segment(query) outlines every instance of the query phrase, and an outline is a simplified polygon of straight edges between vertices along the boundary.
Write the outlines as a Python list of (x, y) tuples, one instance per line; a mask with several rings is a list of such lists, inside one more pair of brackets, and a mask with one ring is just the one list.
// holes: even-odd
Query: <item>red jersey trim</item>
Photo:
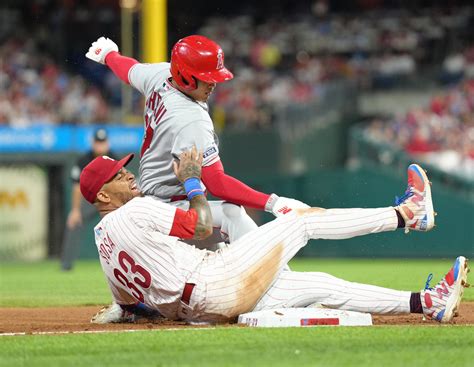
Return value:
[(107, 65), (113, 72), (116, 76), (129, 85), (130, 83), (128, 76), (130, 70), (134, 65), (139, 63), (138, 61), (130, 57), (122, 56), (119, 52), (113, 51), (108, 53), (105, 59)]
[(224, 173), (224, 168), (221, 161), (219, 159), (218, 161), (208, 166), (202, 167), (202, 181), (205, 185), (207, 189), (212, 195), (235, 204), (241, 205), (263, 210), (270, 196), (270, 195), (255, 190), (238, 180)]
[(191, 239), (194, 237), (195, 229), (198, 219), (198, 215), (195, 209), (190, 209), (187, 211), (177, 208), (175, 214), (171, 229), (169, 235), (178, 237), (184, 239)]

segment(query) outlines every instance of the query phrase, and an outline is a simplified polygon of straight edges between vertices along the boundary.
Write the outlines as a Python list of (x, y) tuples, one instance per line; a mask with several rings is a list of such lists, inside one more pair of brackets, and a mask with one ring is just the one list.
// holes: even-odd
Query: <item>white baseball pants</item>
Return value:
[(246, 312), (265, 308), (290, 307), (300, 307), (317, 302), (327, 307), (373, 313), (409, 313), (410, 292), (402, 292), (374, 286), (348, 282), (323, 273), (300, 273), (282, 270), (290, 259), (311, 239), (343, 239), (373, 233), (396, 230), (398, 222), (396, 212), (392, 207), (374, 209), (326, 209), (314, 208), (297, 210), (274, 220), (245, 235), (227, 247), (214, 253), (208, 253), (202, 264), (187, 282), (195, 284), (188, 310), (181, 316), (186, 319), (201, 321), (226, 321)]

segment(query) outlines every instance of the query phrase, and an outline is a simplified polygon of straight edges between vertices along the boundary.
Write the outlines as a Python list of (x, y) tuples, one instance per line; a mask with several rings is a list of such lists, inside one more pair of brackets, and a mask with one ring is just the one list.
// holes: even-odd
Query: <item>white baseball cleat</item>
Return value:
[(439, 322), (444, 323), (450, 322), (458, 312), (458, 308), (462, 298), (465, 287), (469, 287), (467, 280), (467, 274), (469, 271), (467, 258), (459, 256), (454, 263), (453, 267), (449, 271), (434, 288), (429, 288), (429, 284), (432, 274), (429, 275), (425, 290), (421, 291), (421, 300), (424, 315)]
[(116, 303), (112, 303), (112, 304), (101, 309), (97, 314), (93, 316), (90, 322), (99, 324), (114, 323), (133, 323), (135, 320), (135, 316), (134, 314), (124, 310)]
[(432, 201), (430, 183), (424, 170), (418, 164), (412, 164), (407, 168), (408, 180), (408, 186), (405, 194), (401, 197), (396, 199), (396, 208), (405, 221), (405, 233), (409, 233), (409, 230), (422, 231), (429, 231), (434, 227), (435, 223), (434, 218), (435, 214)]

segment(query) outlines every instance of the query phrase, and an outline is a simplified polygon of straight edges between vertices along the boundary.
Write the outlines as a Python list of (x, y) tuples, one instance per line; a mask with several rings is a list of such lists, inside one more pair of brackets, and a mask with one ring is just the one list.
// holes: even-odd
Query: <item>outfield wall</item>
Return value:
[[(262, 191), (300, 199), (314, 206), (325, 207), (372, 207), (392, 205), (395, 195), (402, 195), (406, 186), (405, 170), (408, 161), (397, 159), (396, 164), (386, 168), (378, 162), (362, 160), (358, 168), (351, 171), (341, 168), (345, 155), (340, 152), (344, 145), (348, 124), (340, 120), (328, 120), (318, 125), (319, 132), (309, 131), (295, 140), (285, 140), (274, 132), (246, 133), (230, 133), (221, 135), (222, 156), (227, 172)], [(400, 231), (341, 241), (314, 241), (299, 253), (306, 256), (382, 257), (452, 257), (461, 254), (474, 256), (474, 197), (470, 186), (462, 186), (464, 190), (449, 187), (446, 177), (431, 170), (435, 208), (438, 213), (436, 229), (428, 234), (412, 233), (405, 235)], [(26, 186), (21, 192), (29, 193), (32, 199), (43, 200), (45, 195), (48, 203), (47, 220), (42, 229), (47, 226), (48, 257), (57, 257), (60, 253), (65, 221), (70, 207), (71, 182), (68, 173), (80, 151), (84, 150), (94, 127), (87, 127), (85, 132), (67, 135), (79, 144), (76, 152), (66, 151), (65, 136), (54, 137), (48, 129), (39, 134), (26, 134), (29, 130), (17, 132), (19, 136), (0, 134), (0, 167), (7, 173), (9, 168), (20, 169), (34, 164), (36, 173), (43, 172), (48, 190), (42, 194), (36, 194)], [(119, 154), (138, 150), (140, 128), (132, 128), (133, 132), (118, 126), (116, 130), (110, 127), (111, 144)], [(92, 235), (93, 223), (86, 223), (80, 257), (87, 258), (97, 257)], [(18, 190), (9, 187), (3, 190), (7, 200), (0, 202), (2, 219), (8, 219), (12, 213), (9, 202)], [(3, 246), (7, 240), (6, 231), (0, 230), (0, 260), (12, 258), (11, 245)], [(271, 215), (255, 211), (249, 211), (259, 224), (272, 219)], [(23, 139), (23, 149), (16, 153), (8, 144), (14, 145), (16, 138)], [(137, 172), (138, 158), (131, 165), (132, 171)], [(4, 228), (15, 228), (7, 220)], [(2, 246), (8, 248), (7, 255), (1, 253)], [(311, 173), (294, 175), (300, 170)], [(37, 223), (44, 223), (44, 218), (39, 218)]]
[[(432, 190), (435, 209), (437, 213), (435, 229), (428, 233), (410, 232), (407, 236), (400, 230), (395, 232), (378, 234), (339, 241), (320, 240), (313, 241), (299, 253), (304, 256), (341, 257), (426, 257), (449, 258), (461, 254), (472, 257), (474, 253), (474, 201), (450, 189), (437, 180), (433, 180)], [(311, 205), (325, 208), (376, 207), (393, 205), (395, 196), (402, 196), (406, 187), (406, 177), (404, 172), (378, 166), (364, 165), (355, 170), (337, 169), (329, 169), (306, 175), (290, 178), (279, 177), (255, 179), (247, 178), (247, 182), (267, 192), (276, 192), (281, 195), (299, 198)], [(271, 215), (264, 218), (270, 219)]]

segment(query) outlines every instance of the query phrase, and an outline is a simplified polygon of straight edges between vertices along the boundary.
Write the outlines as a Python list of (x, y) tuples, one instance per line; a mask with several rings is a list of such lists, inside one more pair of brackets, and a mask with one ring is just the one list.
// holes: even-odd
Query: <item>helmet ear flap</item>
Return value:
[(184, 85), (180, 85), (187, 90), (193, 90), (197, 88), (197, 81), (195, 77), (191, 75), (183, 75), (183, 73), (179, 72), (178, 71), (181, 80), (183, 84)]
[(181, 70), (177, 67), (175, 72), (171, 74), (176, 81), (178, 85), (186, 90), (193, 90), (197, 88), (197, 81), (195, 77), (188, 73), (183, 70)]

